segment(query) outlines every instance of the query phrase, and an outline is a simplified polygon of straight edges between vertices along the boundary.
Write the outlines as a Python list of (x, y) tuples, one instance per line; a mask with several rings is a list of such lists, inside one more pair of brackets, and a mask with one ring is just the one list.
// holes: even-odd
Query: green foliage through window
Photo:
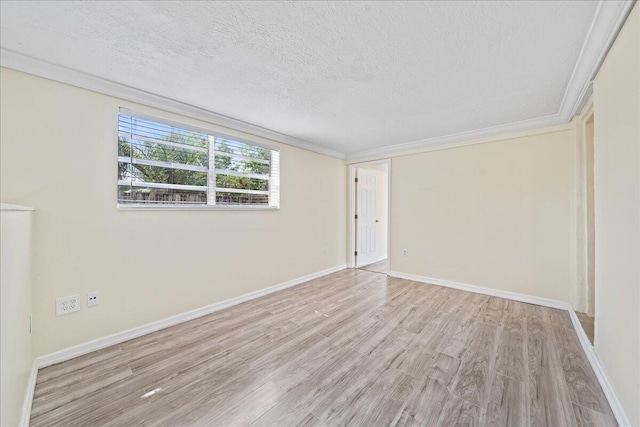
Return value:
[[(269, 205), (270, 190), (277, 189), (277, 168), (273, 168), (272, 156), (278, 152), (263, 147), (121, 114), (119, 118), (118, 157), (119, 203), (152, 204), (254, 204)], [(214, 196), (216, 201), (208, 200)], [(216, 188), (210, 190), (209, 185)]]

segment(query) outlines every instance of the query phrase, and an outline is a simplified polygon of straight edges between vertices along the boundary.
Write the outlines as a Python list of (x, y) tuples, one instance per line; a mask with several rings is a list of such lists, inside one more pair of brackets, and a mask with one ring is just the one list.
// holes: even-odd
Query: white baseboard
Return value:
[(393, 271), (389, 271), (388, 275), (394, 277), (430, 284), (453, 288), (465, 291), (493, 296), (532, 304), (567, 310), (571, 309), (571, 305), (567, 302), (539, 297), (507, 291), (500, 290), (455, 282), (447, 280), (431, 278), (427, 277), (409, 274)]
[(346, 269), (346, 264), (344, 264), (270, 287), (236, 297), (163, 319), (121, 332), (110, 335), (77, 345), (46, 355), (38, 357), (36, 361), (37, 368), (41, 368), (65, 361), (95, 351), (181, 323), (254, 299), (327, 275)]
[(29, 378), (25, 392), (25, 396), (23, 402), (22, 413), (20, 423), (20, 427), (29, 427), (33, 398), (35, 390), (37, 375), (38, 368), (35, 360), (34, 360)]
[(573, 325), (583, 349), (598, 380), (608, 401), (614, 415), (620, 427), (631, 427), (632, 425), (617, 395), (597, 357), (595, 350), (588, 338), (573, 308), (569, 308), (569, 312)]
[(453, 288), (465, 291), (489, 295), (493, 296), (537, 305), (566, 310), (569, 312), (576, 333), (584, 351), (608, 401), (611, 407), (613, 413), (618, 423), (622, 427), (631, 426), (631, 423), (606, 374), (598, 359), (594, 349), (584, 331), (575, 312), (570, 303), (562, 301), (538, 297), (529, 295), (460, 283), (450, 281), (403, 273), (394, 271), (389, 271), (388, 276), (419, 282)]

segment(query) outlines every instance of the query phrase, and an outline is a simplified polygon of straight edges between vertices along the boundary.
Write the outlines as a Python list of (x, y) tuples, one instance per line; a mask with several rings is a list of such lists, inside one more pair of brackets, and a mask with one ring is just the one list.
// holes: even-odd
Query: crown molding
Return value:
[(560, 116), (569, 120), (580, 111), (592, 93), (592, 82), (617, 36), (636, 1), (632, 0), (612, 1), (600, 0), (597, 7), (594, 17), (582, 47), (571, 77), (567, 86), (559, 112)]
[(423, 139), (406, 143), (355, 152), (348, 154), (210, 111), (202, 108), (128, 86), (96, 76), (6, 49), (0, 47), (0, 65), (31, 74), (178, 114), (201, 120), (230, 129), (269, 139), (278, 142), (340, 159), (346, 159), (348, 163), (371, 160), (423, 151), (430, 148), (469, 141), (463, 145), (486, 142), (488, 137), (569, 123), (574, 115), (580, 111), (592, 94), (592, 82), (622, 26), (637, 0), (600, 0), (567, 86), (558, 112), (552, 115), (447, 135)]
[(257, 136), (281, 143), (340, 159), (345, 159), (345, 153), (334, 150), (297, 138), (223, 115), (186, 103), (132, 87), (87, 73), (29, 56), (4, 48), (0, 48), (0, 66), (12, 69), (118, 98), (132, 102), (207, 122), (219, 126)]
[(488, 142), (487, 137), (568, 123), (584, 106), (592, 94), (592, 82), (636, 1), (637, 0), (600, 0), (597, 6), (596, 11), (567, 86), (558, 112), (552, 115), (484, 128), (458, 133), (429, 138), (401, 144), (356, 152), (347, 154), (347, 162), (352, 163), (420, 152), (437, 146), (453, 144), (463, 141), (469, 141), (465, 145)]
[(581, 110), (578, 116), (580, 120), (586, 122), (589, 118), (594, 112), (594, 108), (593, 97), (591, 96), (585, 100), (584, 105)]
[[(568, 129), (567, 120), (555, 114), (547, 116), (479, 129), (419, 140), (411, 142), (352, 153), (347, 155), (347, 163), (355, 163), (394, 156), (408, 155), (431, 150), (435, 148), (450, 148), (508, 139), (529, 134), (535, 134)], [(519, 132), (524, 135), (515, 134)]]

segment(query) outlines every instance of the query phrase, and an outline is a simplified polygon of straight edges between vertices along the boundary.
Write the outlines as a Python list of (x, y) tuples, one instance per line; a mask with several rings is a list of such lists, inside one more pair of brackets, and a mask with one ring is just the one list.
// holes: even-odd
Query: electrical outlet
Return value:
[(87, 306), (90, 307), (95, 306), (99, 304), (99, 293), (97, 292), (91, 292), (87, 294)]
[(403, 256), (406, 256), (404, 257), (408, 256), (409, 252), (408, 249), (403, 249)]
[(65, 297), (56, 299), (56, 315), (59, 316), (79, 311), (81, 310), (80, 295), (73, 295)]
[(324, 255), (327, 255), (328, 249), (327, 247), (324, 247), (323, 252)]

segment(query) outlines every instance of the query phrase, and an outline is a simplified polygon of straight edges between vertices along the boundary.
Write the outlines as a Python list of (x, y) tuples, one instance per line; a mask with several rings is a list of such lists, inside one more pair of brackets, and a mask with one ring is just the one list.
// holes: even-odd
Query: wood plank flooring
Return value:
[(590, 316), (586, 313), (576, 312), (576, 314), (584, 331), (592, 345), (594, 344), (594, 321), (595, 321), (594, 317)]
[(612, 412), (582, 349), (567, 313), (559, 310), (394, 278), (360, 269), (346, 270), (44, 369), (38, 373), (31, 418), (31, 426), (119, 426), (142, 425), (173, 426), (462, 426), (616, 426)]
[(374, 263), (359, 267), (360, 269), (373, 272), (382, 273), (387, 273), (389, 269), (389, 266), (388, 259), (384, 259)]

